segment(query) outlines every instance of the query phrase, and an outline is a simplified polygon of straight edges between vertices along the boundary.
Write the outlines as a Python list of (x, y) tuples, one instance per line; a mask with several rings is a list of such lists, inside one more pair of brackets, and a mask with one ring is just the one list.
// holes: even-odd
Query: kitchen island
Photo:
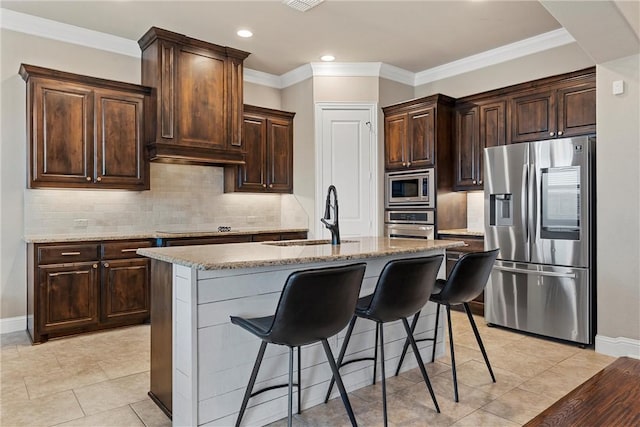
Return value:
[[(446, 248), (461, 246), (463, 242), (451, 241), (363, 237), (344, 239), (341, 245), (333, 246), (324, 241), (298, 241), (251, 243), (139, 249), (138, 254), (152, 258), (151, 311), (151, 397), (166, 411), (172, 413), (174, 425), (232, 425), (235, 420), (260, 342), (256, 337), (230, 324), (229, 315), (253, 317), (273, 314), (287, 277), (296, 270), (341, 265), (364, 261), (367, 265), (361, 295), (372, 293), (383, 266), (392, 259), (442, 254)], [(316, 344), (302, 348), (302, 410), (323, 402), (331, 374), (320, 345)], [(287, 389), (277, 389), (252, 398), (243, 420), (246, 425), (262, 425), (287, 416)], [(260, 388), (287, 382), (287, 347), (273, 345), (268, 347), (256, 385)], [(356, 325), (346, 358), (372, 355), (375, 339), (375, 323), (362, 321)], [(372, 362), (347, 365), (341, 371), (347, 391), (370, 384), (373, 372)], [(385, 358), (390, 367), (396, 365), (405, 337), (401, 322), (394, 322), (385, 329)], [(418, 323), (417, 337), (432, 336), (436, 306), (428, 303), (421, 316), (431, 318)], [(343, 331), (329, 340), (333, 351), (337, 353), (345, 336)], [(403, 368), (407, 370), (415, 367), (415, 360), (409, 357)], [(420, 347), (430, 351), (431, 342), (421, 342)]]

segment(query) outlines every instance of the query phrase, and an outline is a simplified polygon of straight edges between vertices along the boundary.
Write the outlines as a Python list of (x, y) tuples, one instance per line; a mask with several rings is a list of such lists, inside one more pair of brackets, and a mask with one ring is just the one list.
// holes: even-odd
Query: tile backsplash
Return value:
[(144, 232), (181, 229), (189, 230), (202, 229), (214, 229), (221, 225), (230, 226), (234, 228), (267, 227), (308, 228), (308, 217), (293, 195), (223, 193), (223, 167), (151, 163), (151, 190), (140, 192), (109, 190), (71, 190), (43, 189), (25, 190), (24, 200), (25, 212), (25, 235), (86, 234)]
[(469, 231), (480, 232), (484, 232), (484, 193), (480, 191), (467, 192), (467, 228)]

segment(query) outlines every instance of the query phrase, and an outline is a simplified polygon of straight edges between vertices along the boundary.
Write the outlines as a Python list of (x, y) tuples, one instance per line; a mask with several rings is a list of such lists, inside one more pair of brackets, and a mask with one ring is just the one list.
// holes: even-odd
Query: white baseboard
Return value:
[(26, 316), (19, 316), (15, 317), (7, 318), (0, 319), (0, 334), (4, 334), (13, 332), (24, 331), (27, 329), (27, 323)]
[(619, 337), (613, 338), (600, 335), (596, 335), (595, 342), (595, 351), (604, 354), (616, 357), (620, 357), (625, 356), (640, 359), (640, 340), (636, 340), (624, 337)]

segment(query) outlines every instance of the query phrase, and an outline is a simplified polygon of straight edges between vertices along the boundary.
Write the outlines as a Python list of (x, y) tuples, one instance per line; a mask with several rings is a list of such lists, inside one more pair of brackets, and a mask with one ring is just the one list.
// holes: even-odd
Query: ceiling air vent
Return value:
[(290, 7), (299, 11), (305, 12), (318, 5), (325, 0), (283, 0), (283, 3)]

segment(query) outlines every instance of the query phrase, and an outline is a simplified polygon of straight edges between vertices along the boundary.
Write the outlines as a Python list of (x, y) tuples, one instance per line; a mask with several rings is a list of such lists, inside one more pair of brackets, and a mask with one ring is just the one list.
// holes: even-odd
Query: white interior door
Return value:
[[(341, 237), (375, 235), (377, 228), (377, 173), (376, 168), (377, 162), (375, 112), (375, 104), (317, 104), (317, 167), (318, 175), (316, 193), (316, 210), (320, 216), (324, 211), (327, 189), (331, 185), (336, 186), (338, 197), (340, 233)], [(322, 238), (330, 238), (330, 232), (318, 221), (316, 235)]]

